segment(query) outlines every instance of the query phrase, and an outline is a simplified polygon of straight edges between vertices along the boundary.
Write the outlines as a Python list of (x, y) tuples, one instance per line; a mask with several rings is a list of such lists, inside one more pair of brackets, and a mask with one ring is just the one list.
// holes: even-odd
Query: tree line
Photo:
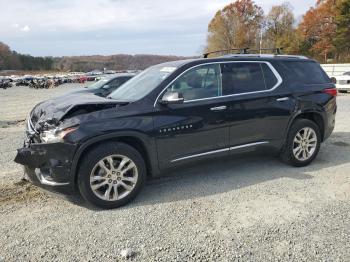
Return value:
[(11, 50), (5, 43), (0, 42), (0, 70), (49, 70), (53, 69), (54, 61), (52, 57), (36, 57), (29, 55), (20, 54), (16, 52)]
[(299, 54), (311, 57), (321, 62), (350, 62), (350, 0), (318, 0), (315, 6), (309, 9), (303, 16), (300, 22), (297, 24), (292, 6), (288, 3), (273, 6), (266, 15), (261, 7), (251, 0), (237, 0), (217, 12), (209, 24), (208, 31), (206, 51), (211, 51), (228, 49), (233, 48), (243, 48), (248, 47), (253, 49), (274, 48), (283, 47), (284, 53), (291, 54)]
[(11, 50), (6, 44), (0, 42), (0, 70), (22, 70), (39, 71), (44, 70), (73, 71), (81, 71), (85, 72), (95, 70), (95, 69), (102, 70), (105, 68), (113, 70), (141, 70), (153, 65), (169, 61), (184, 59), (188, 58), (186, 57), (157, 55), (128, 55), (122, 54), (106, 56), (95, 55), (93, 56), (76, 56), (54, 57), (36, 57), (28, 55), (23, 55)]

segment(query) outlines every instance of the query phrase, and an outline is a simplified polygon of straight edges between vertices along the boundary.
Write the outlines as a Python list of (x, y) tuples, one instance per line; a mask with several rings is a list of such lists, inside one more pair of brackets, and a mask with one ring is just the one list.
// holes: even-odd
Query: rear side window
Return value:
[(277, 84), (278, 80), (275, 75), (272, 71), (270, 67), (266, 64), (264, 63), (259, 64), (261, 65), (263, 72), (265, 84), (267, 89), (271, 89)]
[(289, 77), (291, 81), (296, 81), (301, 82), (305, 84), (319, 84), (328, 83), (330, 82), (329, 78), (326, 74), (322, 69), (318, 63), (310, 61), (311, 62), (299, 61), (294, 61), (292, 62), (286, 62), (285, 64), (291, 72), (293, 74), (289, 76)]
[(222, 77), (222, 89), (223, 95), (227, 95), (245, 93), (260, 91), (264, 91), (268, 89), (265, 84), (265, 81), (269, 81), (269, 85), (273, 85), (274, 81), (278, 82), (276, 78), (275, 80), (272, 75), (270, 75), (274, 73), (268, 71), (269, 69), (263, 67), (264, 63), (226, 63), (221, 65)]

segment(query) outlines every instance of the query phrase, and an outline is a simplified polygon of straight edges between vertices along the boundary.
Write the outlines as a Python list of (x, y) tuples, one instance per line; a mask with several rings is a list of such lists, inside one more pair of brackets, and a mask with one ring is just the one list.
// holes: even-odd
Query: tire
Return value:
[[(134, 148), (126, 144), (112, 142), (99, 145), (86, 153), (81, 162), (78, 174), (78, 187), (82, 196), (88, 203), (100, 208), (108, 209), (115, 208), (125, 205), (137, 196), (145, 184), (146, 180), (146, 168), (144, 160), (138, 151)], [(109, 162), (112, 161), (113, 168), (110, 168)], [(91, 181), (97, 178), (99, 178), (95, 181)], [(99, 186), (104, 183), (106, 185)], [(106, 193), (108, 199), (106, 199)]]
[[(283, 162), (296, 167), (301, 167), (309, 165), (316, 157), (319, 151), (321, 142), (321, 133), (318, 125), (312, 121), (307, 119), (296, 119), (290, 129), (288, 135), (284, 148), (281, 153), (280, 156)], [(296, 138), (299, 142), (300, 137), (305, 140), (303, 136), (306, 129), (309, 135), (310, 133), (310, 139), (305, 141), (312, 141), (316, 138), (316, 142), (302, 142), (304, 145), (294, 142)], [(304, 155), (303, 148), (308, 148)], [(295, 153), (293, 152), (293, 148), (297, 152)], [(299, 132), (300, 136), (296, 137)], [(306, 159), (304, 156), (307, 156)]]

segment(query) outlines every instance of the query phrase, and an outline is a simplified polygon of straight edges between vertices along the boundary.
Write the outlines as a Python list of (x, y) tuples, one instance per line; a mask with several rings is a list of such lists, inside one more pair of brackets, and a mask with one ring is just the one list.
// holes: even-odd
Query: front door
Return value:
[(199, 159), (213, 155), (223, 155), (228, 154), (229, 132), (229, 127), (226, 121), (227, 106), (225, 101), (221, 98), (222, 92), (220, 66), (219, 64), (213, 64), (195, 67), (189, 70), (184, 73), (169, 85), (167, 92), (175, 91), (180, 93), (184, 96), (185, 102), (180, 104), (158, 105), (159, 111), (154, 117), (155, 128), (157, 133), (156, 138), (160, 168), (164, 168), (174, 163), (183, 162), (188, 160)]

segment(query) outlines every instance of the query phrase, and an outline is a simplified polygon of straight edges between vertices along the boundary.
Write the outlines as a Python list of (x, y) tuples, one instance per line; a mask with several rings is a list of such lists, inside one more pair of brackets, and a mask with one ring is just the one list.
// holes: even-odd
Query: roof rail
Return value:
[(283, 47), (275, 48), (267, 48), (251, 49), (247, 47), (245, 48), (236, 48), (220, 50), (208, 52), (203, 54), (203, 58), (209, 58), (207, 57), (211, 54), (227, 52), (232, 51), (240, 51), (236, 54), (250, 54), (249, 50), (250, 51), (258, 51), (258, 53), (261, 53), (263, 51), (273, 51), (274, 55), (278, 55), (282, 54)]
[(273, 54), (277, 55), (281, 55), (282, 53), (283, 47), (280, 47), (276, 48), (265, 48), (253, 49), (249, 49), (253, 51), (259, 51), (257, 52), (261, 53), (261, 51), (272, 51), (273, 53)]
[(219, 50), (208, 52), (203, 54), (203, 58), (208, 58), (209, 55), (212, 54), (225, 52), (234, 51), (239, 51), (238, 54), (248, 54), (249, 52), (248, 53), (249, 48), (247, 47), (245, 48), (235, 48), (229, 49)]

